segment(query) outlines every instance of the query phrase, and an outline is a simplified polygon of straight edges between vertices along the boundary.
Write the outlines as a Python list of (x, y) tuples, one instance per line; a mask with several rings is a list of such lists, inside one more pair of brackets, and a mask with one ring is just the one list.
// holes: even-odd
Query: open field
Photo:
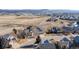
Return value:
[(28, 25), (36, 26), (42, 22), (43, 21), (47, 20), (47, 19), (51, 17), (43, 16), (0, 16), (0, 35), (11, 32), (13, 28), (22, 29), (25, 27), (30, 26)]

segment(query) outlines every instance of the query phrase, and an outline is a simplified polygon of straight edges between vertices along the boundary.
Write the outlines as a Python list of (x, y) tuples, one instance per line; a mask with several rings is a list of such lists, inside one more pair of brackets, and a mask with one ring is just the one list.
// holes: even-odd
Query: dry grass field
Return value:
[(42, 22), (48, 19), (49, 18), (51, 17), (45, 16), (12, 16), (8, 15), (10, 16), (0, 16), (0, 35), (1, 35), (11, 32), (13, 28), (22, 29), (28, 26), (29, 25), (36, 26)]

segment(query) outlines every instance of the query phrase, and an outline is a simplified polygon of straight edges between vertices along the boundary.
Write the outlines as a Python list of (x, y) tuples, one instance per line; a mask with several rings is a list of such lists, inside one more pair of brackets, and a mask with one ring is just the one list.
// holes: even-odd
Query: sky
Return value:
[(79, 10), (79, 0), (0, 0), (0, 9), (61, 9), (74, 10)]

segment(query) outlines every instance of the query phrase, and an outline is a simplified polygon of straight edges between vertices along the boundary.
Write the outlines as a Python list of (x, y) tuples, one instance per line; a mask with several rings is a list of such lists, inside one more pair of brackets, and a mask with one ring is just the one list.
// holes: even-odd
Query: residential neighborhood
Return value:
[(46, 9), (48, 10), (44, 9), (46, 10), (0, 10), (0, 49), (78, 49), (79, 47), (79, 11), (71, 10), (72, 11), (68, 10), (50, 10)]

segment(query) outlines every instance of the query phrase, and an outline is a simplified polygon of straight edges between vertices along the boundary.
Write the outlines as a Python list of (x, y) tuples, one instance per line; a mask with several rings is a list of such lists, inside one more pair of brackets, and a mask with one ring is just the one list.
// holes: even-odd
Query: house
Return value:
[(47, 34), (54, 33), (56, 34), (60, 32), (60, 28), (54, 27), (50, 29), (46, 32)]
[(79, 47), (79, 36), (74, 37), (74, 41), (73, 39), (74, 45)]
[(38, 48), (41, 49), (56, 49), (56, 47), (54, 43), (50, 43), (48, 40), (44, 40), (43, 42), (39, 44)]
[(21, 33), (26, 37), (30, 36), (30, 37), (34, 36), (38, 36), (40, 34), (44, 33), (43, 29), (41, 27), (37, 26), (33, 27), (34, 26), (32, 26), (25, 28)]
[(37, 35), (44, 33), (43, 28), (39, 27), (34, 27), (32, 31)]
[(79, 27), (79, 22), (75, 21), (77, 22), (75, 22), (70, 26), (73, 27)]
[(52, 17), (46, 20), (48, 22), (54, 21), (54, 22), (58, 20), (56, 17)]
[(6, 34), (2, 36), (0, 36), (0, 49), (9, 48), (11, 48), (11, 45), (9, 44), (10, 40), (14, 39), (15, 38), (9, 35), (10, 34)]
[(67, 33), (73, 33), (74, 31), (72, 27), (63, 27), (62, 30), (62, 32)]
[(60, 40), (59, 44), (62, 49), (64, 45), (66, 49), (67, 47), (67, 49), (70, 48), (71, 48), (72, 44), (70, 40), (68, 39), (70, 38), (64, 37)]

